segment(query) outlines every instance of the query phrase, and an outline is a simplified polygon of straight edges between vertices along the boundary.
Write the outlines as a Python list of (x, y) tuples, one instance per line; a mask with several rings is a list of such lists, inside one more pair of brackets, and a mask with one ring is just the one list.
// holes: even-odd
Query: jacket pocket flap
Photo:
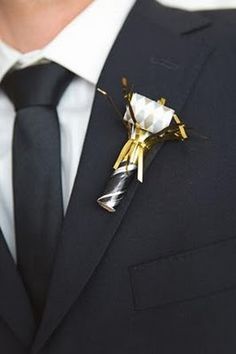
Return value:
[(219, 291), (230, 288), (236, 285), (236, 239), (229, 240), (220, 242), (200, 249), (166, 257), (147, 263), (130, 267), (130, 273), (133, 292), (135, 309), (139, 310), (154, 307), (158, 307), (167, 304), (189, 300), (199, 297), (213, 294)]

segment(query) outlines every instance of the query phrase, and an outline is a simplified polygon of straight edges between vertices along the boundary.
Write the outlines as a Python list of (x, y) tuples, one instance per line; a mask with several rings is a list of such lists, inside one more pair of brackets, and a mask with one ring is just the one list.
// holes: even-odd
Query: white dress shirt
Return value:
[[(82, 150), (98, 80), (106, 60), (116, 38), (128, 14), (136, 0), (94, 0), (91, 5), (87, 8), (59, 33), (46, 47), (29, 53), (23, 54), (0, 41), (0, 82), (7, 71), (13, 68), (19, 69), (39, 62), (45, 59), (58, 63), (77, 75), (65, 92), (58, 106), (58, 112), (61, 135), (62, 186), (63, 190), (64, 211), (67, 208), (74, 182)], [(16, 252), (12, 179), (12, 143), (15, 114), (13, 105), (0, 89), (0, 219), (0, 225), (12, 256), (16, 261)]]
[(236, 0), (157, 0), (164, 5), (172, 7), (180, 8), (188, 10), (200, 10), (215, 9), (219, 9), (236, 8)]

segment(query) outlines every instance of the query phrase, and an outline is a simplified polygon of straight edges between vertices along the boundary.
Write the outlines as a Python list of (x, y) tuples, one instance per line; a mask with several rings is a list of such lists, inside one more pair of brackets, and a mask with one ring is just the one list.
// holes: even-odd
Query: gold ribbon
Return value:
[(156, 134), (155, 136), (140, 127), (137, 122), (133, 127), (133, 133), (131, 133), (132, 125), (129, 129), (129, 135), (130, 137), (122, 149), (113, 167), (116, 171), (119, 168), (122, 162), (126, 161), (127, 171), (128, 173), (128, 167), (130, 163), (137, 165), (137, 178), (142, 184), (143, 180), (144, 156), (146, 152), (152, 148), (156, 143), (160, 143), (167, 140), (184, 140), (188, 138), (185, 125), (179, 118), (176, 114), (173, 116), (176, 126), (166, 128), (165, 131), (160, 133), (160, 135)]
[(188, 137), (187, 133), (186, 132), (185, 125), (175, 113), (173, 117), (175, 121), (178, 126), (180, 135), (182, 140), (186, 140)]
[(126, 161), (127, 163), (127, 169), (129, 164), (129, 163), (137, 165), (137, 177), (138, 179), (142, 184), (143, 180), (143, 164), (144, 154), (147, 149), (148, 151), (148, 146), (145, 142), (145, 139), (151, 134), (146, 131), (140, 128), (140, 127), (137, 123), (135, 126), (134, 137), (130, 138), (126, 143), (122, 149), (119, 155), (113, 168), (117, 170), (122, 162)]

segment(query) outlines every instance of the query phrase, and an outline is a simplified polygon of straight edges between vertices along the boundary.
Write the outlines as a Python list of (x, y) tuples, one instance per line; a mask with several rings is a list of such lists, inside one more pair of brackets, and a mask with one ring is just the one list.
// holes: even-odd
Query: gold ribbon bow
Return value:
[[(176, 140), (181, 141), (185, 140), (189, 137), (186, 132), (186, 127), (183, 121), (174, 113), (173, 118), (174, 126), (173, 124), (156, 134), (153, 134), (141, 128), (139, 124), (136, 120), (134, 112), (132, 108), (131, 103), (133, 92), (129, 86), (127, 78), (122, 78), (122, 85), (124, 94), (124, 98), (128, 109), (133, 122), (132, 124), (124, 122), (128, 131), (129, 136), (128, 140), (122, 149), (113, 167), (116, 171), (119, 168), (122, 162), (126, 162), (127, 172), (128, 173), (129, 164), (137, 165), (137, 178), (142, 184), (143, 180), (143, 174), (144, 156), (146, 152), (152, 148), (155, 144), (170, 140)], [(118, 115), (123, 119), (123, 115), (119, 110), (111, 96), (105, 91), (98, 88), (98, 91), (106, 97), (115, 110)], [(162, 97), (159, 101), (162, 105), (166, 105), (166, 99)]]
[[(168, 140), (184, 140), (188, 138), (185, 125), (175, 113), (173, 119), (175, 123), (175, 126), (170, 126), (163, 130), (163, 131), (156, 134), (153, 134), (141, 128), (139, 124), (135, 121), (133, 125), (128, 125), (129, 139), (124, 146), (121, 151), (113, 167), (116, 171), (119, 168), (122, 162), (126, 162), (127, 172), (129, 164), (133, 164), (137, 166), (137, 178), (142, 184), (143, 180), (143, 165), (144, 157), (145, 153), (153, 147), (157, 142), (161, 143)], [(163, 97), (159, 101), (165, 106), (166, 101)]]

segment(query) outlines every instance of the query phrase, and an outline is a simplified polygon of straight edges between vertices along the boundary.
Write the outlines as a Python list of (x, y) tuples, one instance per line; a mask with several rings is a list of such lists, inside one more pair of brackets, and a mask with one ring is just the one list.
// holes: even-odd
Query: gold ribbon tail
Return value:
[(186, 132), (185, 125), (183, 122), (182, 123), (180, 119), (177, 115), (177, 113), (176, 115), (175, 113), (173, 117), (176, 123), (177, 124), (179, 125), (179, 129), (182, 139), (184, 140), (188, 138), (188, 136)]
[(124, 160), (130, 149), (133, 143), (133, 141), (132, 140), (128, 140), (127, 142), (122, 149), (113, 167), (116, 171), (118, 169), (122, 161), (124, 161)]

